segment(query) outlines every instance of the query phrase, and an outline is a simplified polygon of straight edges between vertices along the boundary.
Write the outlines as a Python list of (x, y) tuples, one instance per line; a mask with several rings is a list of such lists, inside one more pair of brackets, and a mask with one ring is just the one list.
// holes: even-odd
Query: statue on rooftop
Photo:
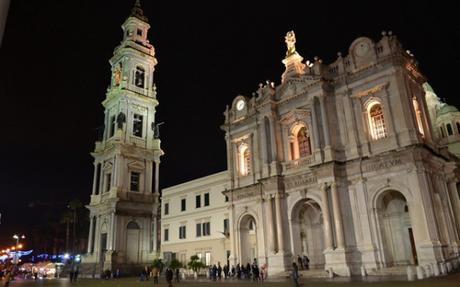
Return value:
[(285, 37), (285, 42), (287, 46), (286, 58), (296, 53), (296, 49), (295, 46), (296, 40), (294, 31), (288, 31)]

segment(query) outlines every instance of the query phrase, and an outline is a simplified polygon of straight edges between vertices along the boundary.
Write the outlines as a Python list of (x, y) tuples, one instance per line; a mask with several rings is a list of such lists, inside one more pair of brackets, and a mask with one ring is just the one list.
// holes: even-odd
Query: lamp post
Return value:
[(13, 259), (13, 264), (15, 264), (15, 266), (18, 262), (18, 253), (20, 248), (19, 247), (19, 240), (21, 239), (25, 239), (25, 235), (22, 235), (20, 236), (16, 234), (14, 234), (13, 237), (13, 239), (16, 239), (16, 246), (15, 246), (16, 248)]

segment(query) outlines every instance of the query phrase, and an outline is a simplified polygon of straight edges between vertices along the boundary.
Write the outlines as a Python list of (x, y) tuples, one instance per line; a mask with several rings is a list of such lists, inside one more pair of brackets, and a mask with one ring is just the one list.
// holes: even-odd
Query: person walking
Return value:
[(169, 267), (167, 267), (165, 274), (166, 280), (168, 284), (169, 287), (170, 287), (174, 286), (172, 285), (173, 275), (173, 270)]
[(292, 277), (294, 284), (295, 287), (299, 287), (300, 286), (299, 281), (299, 271), (298, 273), (299, 269), (298, 266), (294, 261), (292, 264), (293, 268), (292, 273)]
[(11, 279), (12, 275), (12, 271), (11, 269), (7, 269), (5, 272), (4, 279), (5, 281), (3, 286), (5, 287), (9, 287), (9, 286)]

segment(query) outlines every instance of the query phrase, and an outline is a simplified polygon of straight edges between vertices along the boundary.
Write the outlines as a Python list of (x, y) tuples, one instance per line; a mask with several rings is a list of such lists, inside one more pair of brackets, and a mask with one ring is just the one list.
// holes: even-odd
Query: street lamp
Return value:
[[(25, 235), (22, 235), (20, 236), (16, 234), (14, 234), (13, 237), (13, 239), (16, 239), (16, 246), (12, 248), (13, 250), (17, 248), (18, 250), (19, 244), (19, 240), (21, 239), (25, 239)], [(13, 265), (14, 264), (16, 265), (18, 262), (19, 257), (18, 256), (18, 252), (19, 250), (14, 253), (13, 261)]]
[(15, 234), (14, 233), (13, 238), (16, 239), (16, 245), (20, 244), (19, 243), (20, 238), (21, 239), (25, 239), (25, 235), (23, 235), (19, 236)]

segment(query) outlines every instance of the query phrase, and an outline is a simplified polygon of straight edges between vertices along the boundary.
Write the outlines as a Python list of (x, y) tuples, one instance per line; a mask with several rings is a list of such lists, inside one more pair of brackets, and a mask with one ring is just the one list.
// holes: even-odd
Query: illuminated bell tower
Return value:
[(159, 187), (158, 183), (160, 158), (163, 154), (160, 145), (158, 126), (155, 122), (155, 115), (157, 103), (154, 79), (154, 69), (157, 62), (154, 48), (147, 38), (149, 27), (148, 20), (143, 14), (139, 1), (136, 1), (131, 13), (122, 25), (123, 39), (120, 45), (115, 48), (113, 56), (110, 60), (112, 75), (105, 99), (102, 103), (105, 109), (104, 131), (96, 143), (95, 149), (92, 155), (94, 159), (94, 174), (93, 187), (90, 204), (86, 207), (90, 210), (90, 227), (87, 253), (83, 261), (84, 272), (98, 276), (103, 270), (119, 270), (124, 273), (134, 273), (139, 268), (156, 258), (160, 247), (158, 235), (159, 217)]

